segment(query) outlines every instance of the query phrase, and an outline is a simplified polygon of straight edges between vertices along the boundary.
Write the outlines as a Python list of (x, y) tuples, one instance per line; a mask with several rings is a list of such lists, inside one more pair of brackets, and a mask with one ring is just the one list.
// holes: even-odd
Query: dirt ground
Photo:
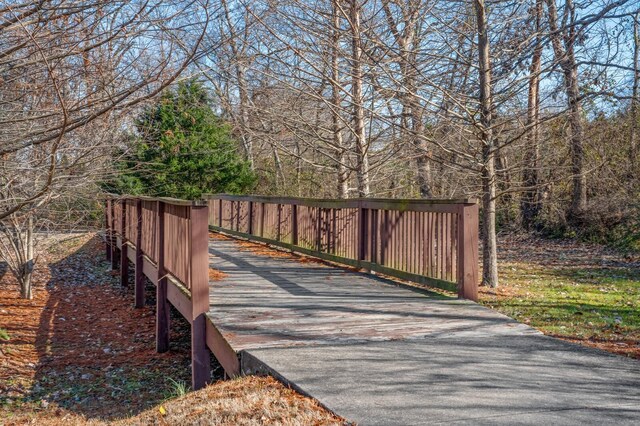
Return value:
[[(9, 272), (0, 265), (0, 329), (6, 330), (10, 340), (0, 340), (0, 425), (27, 424), (101, 424), (106, 421), (116, 421), (120, 424), (339, 424), (341, 420), (324, 410), (314, 401), (299, 395), (270, 378), (249, 377), (230, 381), (219, 381), (200, 391), (187, 393), (190, 376), (189, 324), (174, 311), (171, 326), (171, 350), (163, 355), (155, 352), (154, 286), (147, 285), (147, 306), (134, 310), (132, 289), (121, 289), (118, 274), (104, 259), (104, 246), (93, 233), (65, 238), (57, 238), (39, 261), (34, 277), (35, 295), (33, 300), (20, 300), (17, 284)], [(213, 380), (220, 379), (223, 373), (213, 359)], [(211, 279), (223, 278), (218, 271), (210, 270)]]
[(498, 248), (500, 284), (498, 288), (480, 287), (480, 298), (481, 303), (534, 327), (546, 334), (579, 344), (634, 358), (640, 359), (640, 254), (623, 254), (604, 246), (565, 239), (561, 240), (544, 239), (534, 235), (506, 234), (499, 237)]

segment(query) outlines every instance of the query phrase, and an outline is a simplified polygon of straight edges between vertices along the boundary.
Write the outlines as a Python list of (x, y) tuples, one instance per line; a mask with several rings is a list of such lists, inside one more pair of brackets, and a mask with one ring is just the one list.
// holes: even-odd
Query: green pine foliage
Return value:
[(136, 121), (136, 135), (131, 148), (125, 155), (120, 167), (121, 173), (111, 191), (136, 195), (164, 196), (186, 199), (196, 199), (207, 193), (241, 193), (249, 191), (254, 187), (256, 179), (247, 161), (243, 160), (237, 151), (237, 142), (232, 138), (229, 126), (213, 112), (207, 90), (199, 82), (191, 81), (179, 85), (160, 98), (156, 104), (145, 109)]

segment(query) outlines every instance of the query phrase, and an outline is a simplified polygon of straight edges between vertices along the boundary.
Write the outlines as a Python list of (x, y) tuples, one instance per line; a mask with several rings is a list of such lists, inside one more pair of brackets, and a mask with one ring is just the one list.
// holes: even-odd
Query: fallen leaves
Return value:
[(158, 355), (155, 351), (155, 324), (152, 305), (139, 310), (133, 308), (133, 295), (120, 287), (118, 278), (111, 276), (109, 267), (104, 260), (104, 247), (95, 235), (87, 234), (84, 238), (74, 239), (73, 244), (57, 245), (56, 249), (40, 267), (35, 276), (36, 288), (34, 301), (20, 300), (16, 285), (7, 273), (0, 282), (0, 327), (8, 330), (13, 339), (1, 345), (4, 356), (0, 362), (0, 402), (4, 402), (0, 415), (10, 414), (13, 406), (31, 407), (35, 410), (59, 409), (72, 410), (93, 416), (121, 416), (136, 408), (141, 409), (163, 398), (167, 388), (166, 376), (183, 375), (182, 379), (189, 380), (189, 328), (175, 322), (172, 327), (172, 352)]
[(620, 255), (604, 247), (567, 240), (549, 240), (529, 236), (507, 235), (499, 239), (499, 260), (500, 286), (495, 289), (480, 287), (481, 303), (534, 327), (547, 334), (577, 343), (640, 359), (640, 271), (637, 259)]
[[(112, 274), (103, 257), (104, 247), (95, 235), (88, 234), (55, 246), (55, 251), (36, 273), (36, 291), (34, 300), (20, 300), (17, 285), (8, 274), (0, 277), (0, 327), (10, 335), (10, 341), (0, 341), (0, 424), (7, 426), (29, 424), (58, 426), (77, 425), (103, 425), (110, 420), (122, 426), (156, 424), (176, 425), (197, 423), (225, 425), (256, 424), (260, 418), (264, 424), (338, 424), (344, 423), (310, 399), (303, 397), (271, 378), (246, 377), (241, 379), (217, 383), (179, 398), (169, 399), (175, 393), (171, 383), (190, 383), (190, 325), (174, 313), (171, 322), (171, 350), (163, 355), (155, 352), (154, 286), (147, 286), (147, 306), (141, 309), (133, 309), (133, 293), (120, 287), (118, 273)], [(222, 272), (211, 268), (209, 275), (220, 279)]]
[(224, 279), (228, 277), (228, 274), (225, 273), (217, 269), (209, 267), (208, 276), (210, 281), (219, 281)]

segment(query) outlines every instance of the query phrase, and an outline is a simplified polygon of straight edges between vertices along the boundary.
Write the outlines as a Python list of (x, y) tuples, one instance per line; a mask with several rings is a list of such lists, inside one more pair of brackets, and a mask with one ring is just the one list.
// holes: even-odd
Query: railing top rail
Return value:
[(156, 197), (144, 196), (122, 195), (112, 194), (108, 193), (104, 195), (106, 199), (125, 201), (130, 200), (157, 201), (161, 201), (168, 204), (179, 206), (192, 206), (196, 207), (201, 206), (207, 206), (207, 200), (189, 200), (179, 199), (168, 197)]
[(233, 201), (249, 201), (269, 203), (302, 205), (315, 207), (352, 208), (362, 207), (367, 208), (377, 208), (404, 209), (421, 206), (438, 205), (470, 205), (477, 204), (477, 200), (473, 198), (449, 199), (404, 199), (370, 198), (332, 199), (323, 199), (292, 197), (283, 197), (244, 195), (218, 194), (205, 194), (204, 197), (210, 199), (219, 199)]

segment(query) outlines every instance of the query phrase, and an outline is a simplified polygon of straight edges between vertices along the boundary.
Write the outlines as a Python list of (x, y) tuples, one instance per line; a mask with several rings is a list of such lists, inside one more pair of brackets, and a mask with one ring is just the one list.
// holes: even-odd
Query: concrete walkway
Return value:
[(332, 411), (358, 424), (405, 425), (449, 423), (476, 424), (640, 424), (640, 362), (581, 347), (544, 336), (533, 329), (476, 304), (407, 288), (382, 279), (317, 263), (263, 256), (241, 249), (236, 241), (213, 239), (210, 245), (211, 265), (229, 275), (226, 279), (211, 283), (211, 307), (209, 316), (233, 348), (241, 353), (243, 370), (270, 372), (317, 399)]

